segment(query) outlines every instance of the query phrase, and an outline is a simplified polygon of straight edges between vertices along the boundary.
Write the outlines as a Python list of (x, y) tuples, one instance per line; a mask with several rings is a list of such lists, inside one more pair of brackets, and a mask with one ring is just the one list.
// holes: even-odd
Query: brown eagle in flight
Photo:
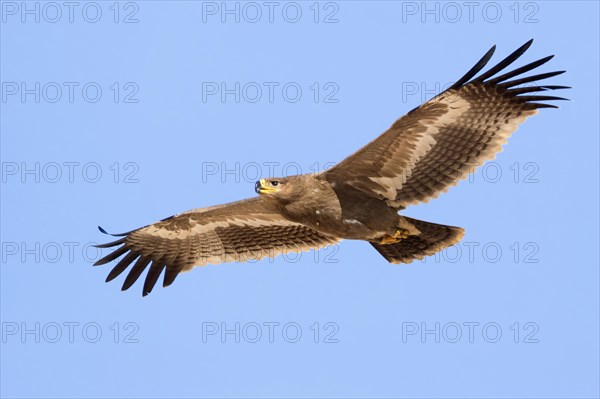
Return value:
[(565, 71), (550, 72), (524, 77), (520, 76), (548, 62), (552, 55), (500, 75), (495, 76), (520, 57), (532, 45), (530, 40), (492, 68), (475, 77), (486, 65), (495, 51), (495, 45), (465, 75), (449, 88), (399, 119), (383, 134), (332, 168), (318, 174), (308, 174), (279, 178), (265, 178), (256, 183), (257, 197), (217, 206), (190, 210), (147, 226), (118, 235), (118, 240), (97, 247), (102, 248), (119, 247), (94, 264), (100, 266), (123, 256), (109, 274), (106, 281), (111, 281), (134, 263), (121, 288), (128, 290), (150, 264), (143, 288), (143, 295), (150, 293), (164, 269), (163, 287), (170, 286), (180, 272), (190, 270), (195, 266), (276, 256), (280, 254), (321, 248), (347, 239), (366, 240), (390, 263), (407, 263), (435, 253), (460, 241), (464, 233), (462, 228), (426, 222), (399, 215), (407, 206), (434, 198), (465, 177), (475, 167), (493, 158), (517, 126), (540, 108), (557, 107), (543, 102), (564, 98), (533, 93), (570, 87), (551, 85), (536, 85), (532, 83), (560, 74)]

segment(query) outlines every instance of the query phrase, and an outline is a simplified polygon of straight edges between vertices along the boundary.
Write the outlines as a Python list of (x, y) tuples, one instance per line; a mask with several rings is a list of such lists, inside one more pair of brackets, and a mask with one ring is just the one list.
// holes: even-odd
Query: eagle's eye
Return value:
[(272, 181), (270, 182), (273, 187), (275, 187), (279, 185), (279, 182), (274, 180), (275, 181)]

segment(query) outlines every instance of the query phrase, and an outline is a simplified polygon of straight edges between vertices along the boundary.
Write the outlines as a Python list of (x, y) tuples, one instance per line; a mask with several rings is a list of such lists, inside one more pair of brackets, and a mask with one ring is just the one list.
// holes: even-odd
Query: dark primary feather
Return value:
[[(139, 254), (133, 252), (129, 252), (125, 257), (123, 257), (111, 271), (107, 277), (106, 282), (111, 281), (122, 273), (139, 255)], [(102, 265), (105, 258), (104, 258), (94, 264), (94, 266)], [(126, 252), (130, 250), (127, 246), (122, 246), (124, 247), (119, 248), (119, 251), (124, 248)]]
[(98, 229), (104, 234), (113, 236), (118, 237), (126, 236), (126, 235), (130, 233), (130, 232), (114, 234), (115, 233), (109, 233), (104, 229), (100, 226), (98, 226)]
[(508, 56), (486, 72), (479, 76), (472, 81), (477, 82), (482, 82), (492, 76), (501, 71), (508, 66), (518, 59), (531, 45), (533, 43), (533, 39), (531, 39)]
[(148, 265), (152, 259), (149, 257), (141, 256), (134, 265), (127, 276), (123, 284), (122, 290), (126, 290), (131, 287), (140, 276)]
[(160, 260), (153, 261), (143, 286), (143, 296), (147, 295), (151, 292), (163, 270), (166, 268), (166, 263), (162, 259), (158, 259)]
[[(127, 251), (127, 249), (124, 245), (113, 252), (104, 257), (98, 261), (94, 264), (96, 266), (105, 264), (110, 262), (116, 259), (122, 255)], [(95, 246), (98, 248), (105, 248), (108, 246), (104, 245), (100, 246), (100, 245)], [(115, 246), (113, 245), (109, 245), (109, 247)], [(112, 243), (108, 243), (110, 244), (114, 244), (114, 242)]]
[(163, 282), (163, 287), (166, 287), (171, 285), (175, 280), (179, 273), (179, 272), (173, 269), (166, 268), (165, 274)]
[[(546, 63), (554, 57), (554, 55), (551, 55), (523, 66), (512, 71), (496, 77), (487, 81), (486, 83), (491, 84), (496, 84), (500, 82), (504, 81), (518, 75), (525, 73)], [(477, 81), (482, 81), (479, 77)]]
[(572, 87), (566, 86), (561, 86), (554, 85), (550, 86), (532, 86), (516, 88), (508, 90), (508, 92), (512, 94), (517, 95), (525, 93), (552, 90), (566, 89), (570, 89)]
[[(469, 72), (455, 83), (441, 95), (451, 90), (456, 90), (468, 84), (480, 83), (486, 86), (494, 87), (501, 90), (524, 84), (538, 81), (559, 75), (566, 71), (556, 71), (525, 77), (511, 81), (507, 80), (520, 75), (521, 75), (545, 64), (555, 56), (551, 55), (530, 63), (498, 76), (494, 76), (503, 70), (520, 58), (529, 48), (533, 44), (533, 39), (531, 39), (516, 50), (493, 67), (477, 77), (472, 79), (478, 72), (482, 70), (492, 57), (496, 46), (493, 46)], [(549, 86), (534, 86), (508, 90), (504, 91), (515, 96), (512, 98), (519, 98), (524, 102), (533, 103), (537, 101), (569, 100), (565, 98), (548, 96), (536, 98), (530, 96), (525, 99), (517, 95), (523, 93), (548, 90), (566, 89), (571, 88), (568, 86), (547, 85)], [(548, 107), (548, 105), (535, 104), (534, 108), (543, 108)], [(550, 107), (557, 108), (554, 106), (550, 105)]]
[(498, 87), (504, 88), (508, 88), (516, 86), (521, 84), (533, 82), (545, 79), (559, 75), (567, 71), (561, 70), (563, 71), (557, 71), (540, 74), (526, 77), (516, 80), (505, 82), (498, 85)]
[(469, 71), (449, 88), (449, 90), (455, 89), (461, 86), (466, 83), (474, 77), (477, 73), (482, 70), (492, 57), (495, 51), (496, 47), (495, 44)]
[(124, 238), (111, 242), (103, 244), (95, 245), (96, 248), (108, 248), (116, 246), (124, 243), (125, 242), (125, 238)]

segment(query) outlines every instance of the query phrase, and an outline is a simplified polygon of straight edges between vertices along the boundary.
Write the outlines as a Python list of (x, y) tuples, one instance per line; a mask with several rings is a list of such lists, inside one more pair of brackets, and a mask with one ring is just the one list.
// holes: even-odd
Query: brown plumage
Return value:
[(380, 254), (391, 263), (407, 263), (435, 253), (460, 241), (464, 233), (462, 228), (435, 224), (401, 216), (397, 213), (408, 206), (433, 199), (469, 174), (472, 168), (492, 159), (519, 124), (542, 108), (556, 107), (544, 102), (563, 98), (532, 93), (568, 88), (564, 86), (518, 86), (548, 78), (564, 72), (552, 72), (509, 80), (549, 62), (552, 56), (531, 63), (499, 76), (495, 76), (520, 57), (533, 42), (529, 41), (491, 69), (475, 78), (491, 58), (496, 47), (491, 48), (476, 65), (450, 88), (396, 121), (386, 132), (334, 167), (322, 173), (260, 180), (255, 187), (259, 197), (213, 207), (192, 210), (118, 236), (123, 238), (97, 247), (104, 248), (120, 247), (95, 263), (101, 265), (123, 256), (106, 278), (112, 280), (133, 264), (122, 288), (127, 290), (148, 267), (142, 295), (148, 295), (164, 270), (163, 286), (171, 285), (179, 273), (205, 264), (258, 259), (333, 245), (343, 239), (368, 240)]

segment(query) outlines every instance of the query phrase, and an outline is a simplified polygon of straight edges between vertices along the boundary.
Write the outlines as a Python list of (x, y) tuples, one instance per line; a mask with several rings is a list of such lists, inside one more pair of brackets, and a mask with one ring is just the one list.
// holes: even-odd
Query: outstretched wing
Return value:
[(498, 64), (476, 78), (472, 79), (487, 63), (495, 50), (495, 45), (485, 55), (468, 73), (447, 90), (399, 119), (382, 135), (325, 173), (327, 180), (351, 185), (368, 195), (383, 199), (392, 206), (399, 208), (434, 198), (468, 175), (473, 168), (495, 157), (507, 139), (526, 118), (537, 113), (538, 108), (557, 107), (543, 102), (549, 100), (563, 100), (563, 98), (543, 95), (530, 95), (535, 92), (567, 88), (566, 86), (518, 86), (535, 82), (560, 74), (565, 71), (551, 72), (509, 80), (544, 64), (554, 56), (549, 56), (496, 77), (494, 76), (519, 58), (531, 45), (531, 40)]
[(119, 235), (124, 237), (116, 241), (98, 246), (100, 249), (121, 246), (94, 264), (101, 265), (123, 256), (107, 277), (106, 282), (113, 280), (135, 261), (124, 282), (122, 289), (126, 290), (137, 280), (149, 264), (151, 264), (143, 288), (143, 295), (150, 293), (164, 269), (163, 287), (171, 285), (179, 273), (202, 265), (273, 257), (284, 253), (305, 251), (314, 248), (320, 248), (337, 243), (337, 239), (319, 233), (301, 224), (287, 220), (258, 197), (250, 199), (208, 208), (195, 209), (133, 231)]

